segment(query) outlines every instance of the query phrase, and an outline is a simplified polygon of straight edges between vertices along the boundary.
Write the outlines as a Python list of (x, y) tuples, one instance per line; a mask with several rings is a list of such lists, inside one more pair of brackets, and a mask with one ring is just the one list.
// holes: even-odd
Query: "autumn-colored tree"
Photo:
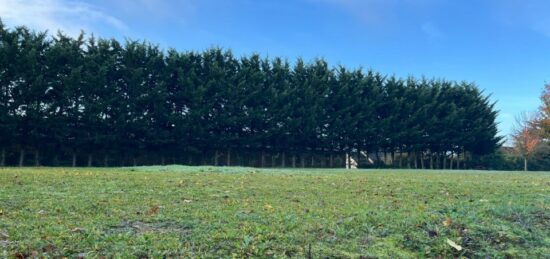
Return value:
[(514, 146), (516, 150), (522, 157), (524, 161), (524, 171), (528, 171), (528, 159), (530, 158), (538, 144), (541, 142), (541, 138), (540, 131), (536, 126), (537, 119), (535, 115), (528, 113), (521, 113), (516, 119), (516, 124), (512, 135)]

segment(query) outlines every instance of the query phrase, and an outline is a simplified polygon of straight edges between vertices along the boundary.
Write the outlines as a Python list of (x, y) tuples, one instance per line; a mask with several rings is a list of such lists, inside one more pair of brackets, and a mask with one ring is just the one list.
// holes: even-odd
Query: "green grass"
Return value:
[[(248, 168), (196, 167), (167, 166), (108, 169), (30, 168), (21, 169), (9, 168), (0, 169), (0, 258), (28, 256), (65, 257), (181, 257), (309, 257), (353, 258), (384, 257), (520, 257), (533, 258), (550, 257), (550, 173), (529, 173), (461, 171), (367, 170), (264, 170)], [(447, 238), (464, 248), (459, 251), (449, 245)]]

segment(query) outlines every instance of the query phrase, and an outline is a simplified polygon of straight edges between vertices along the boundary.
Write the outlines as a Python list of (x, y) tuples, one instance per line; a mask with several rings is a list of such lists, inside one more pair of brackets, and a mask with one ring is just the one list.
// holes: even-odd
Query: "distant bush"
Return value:
[[(507, 170), (505, 171), (523, 170), (523, 158), (519, 155), (505, 148), (501, 148), (494, 153), (482, 156), (472, 159), (470, 167), (475, 169), (492, 170)], [(543, 143), (536, 148), (529, 161), (529, 171), (550, 171), (550, 144)]]
[(539, 145), (535, 150), (530, 161), (529, 168), (529, 170), (538, 171), (550, 171), (550, 144), (546, 143)]

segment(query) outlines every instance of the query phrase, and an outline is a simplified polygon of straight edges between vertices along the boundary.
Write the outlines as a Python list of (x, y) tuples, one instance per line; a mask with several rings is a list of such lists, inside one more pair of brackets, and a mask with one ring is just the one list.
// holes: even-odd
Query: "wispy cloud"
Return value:
[(90, 4), (79, 1), (61, 0), (0, 0), (0, 16), (6, 24), (13, 26), (24, 25), (37, 30), (47, 30), (52, 33), (60, 30), (70, 35), (77, 35), (82, 30), (93, 32), (97, 25), (106, 25), (120, 31), (126, 31), (128, 28), (122, 21), (101, 11), (96, 7)]

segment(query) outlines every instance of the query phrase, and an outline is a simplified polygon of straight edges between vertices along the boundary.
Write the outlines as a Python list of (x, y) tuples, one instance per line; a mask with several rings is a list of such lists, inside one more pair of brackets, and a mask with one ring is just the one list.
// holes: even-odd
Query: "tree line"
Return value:
[(371, 70), (351, 69), (342, 66), (330, 67), (324, 59), (307, 62), (299, 58), (293, 62), (278, 57), (266, 58), (256, 54), (236, 57), (228, 50), (213, 48), (199, 52), (170, 49), (165, 51), (152, 43), (128, 40), (123, 43), (116, 40), (81, 36), (70, 37), (60, 33), (54, 36), (20, 27), (10, 29), (0, 23), (0, 133), (1, 165), (65, 165), (82, 166), (160, 164), (168, 163), (293, 167), (341, 167), (344, 154), (368, 154), (375, 164), (383, 166), (429, 168), (467, 168), (470, 157), (492, 153), (500, 144), (495, 121), (497, 112), (489, 98), (472, 83), (435, 79), (387, 76)]

